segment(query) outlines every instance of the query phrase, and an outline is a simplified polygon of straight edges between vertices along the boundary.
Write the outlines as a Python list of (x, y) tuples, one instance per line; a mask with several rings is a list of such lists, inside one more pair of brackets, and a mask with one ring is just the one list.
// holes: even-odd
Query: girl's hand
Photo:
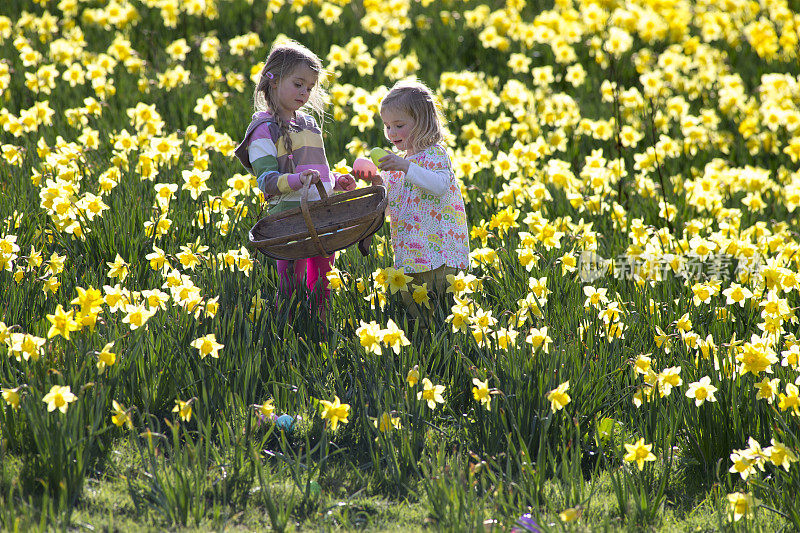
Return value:
[(320, 180), (319, 170), (318, 172), (316, 169), (306, 169), (300, 173), (299, 179), (304, 186), (308, 182), (312, 185), (318, 183)]
[(356, 171), (352, 174), (354, 174), (355, 178), (365, 181), (370, 181), (372, 186), (383, 185), (383, 181), (379, 174), (373, 174), (363, 171)]
[(379, 159), (377, 165), (380, 170), (391, 171), (401, 171), (405, 173), (409, 170), (410, 162), (393, 153), (390, 153)]
[(337, 182), (340, 188), (345, 191), (353, 191), (356, 187), (356, 180), (352, 175), (348, 174), (342, 174), (337, 177)]
[(371, 181), (373, 177), (374, 179), (375, 174), (373, 173), (361, 170), (355, 171), (355, 169), (352, 173), (352, 174), (356, 179), (364, 181)]

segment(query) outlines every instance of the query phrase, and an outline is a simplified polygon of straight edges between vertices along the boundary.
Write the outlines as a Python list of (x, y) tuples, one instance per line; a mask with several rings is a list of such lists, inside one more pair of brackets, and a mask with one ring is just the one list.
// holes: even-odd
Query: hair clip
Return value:
[(269, 71), (265, 74), (268, 79), (274, 79), (274, 75), (270, 72)]

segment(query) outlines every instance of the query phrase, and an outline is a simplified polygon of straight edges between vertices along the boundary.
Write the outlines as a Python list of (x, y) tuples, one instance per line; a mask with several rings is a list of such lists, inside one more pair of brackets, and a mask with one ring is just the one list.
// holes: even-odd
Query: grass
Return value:
[[(393, 498), (360, 489), (356, 490), (346, 481), (348, 470), (342, 467), (322, 485), (322, 495), (316, 512), (305, 520), (293, 522), (297, 531), (309, 530), (422, 531), (436, 526), (436, 521), (430, 517), (427, 497), (401, 499)], [(137, 511), (128, 494), (128, 478), (139, 476), (137, 451), (123, 442), (111, 452), (103, 475), (88, 476), (83, 493), (74, 510), (71, 520), (71, 528), (120, 531), (138, 530), (151, 531), (162, 530), (165, 524), (157, 514)], [(679, 470), (680, 481), (674, 482), (657, 530), (666, 532), (681, 531), (713, 531), (719, 528), (719, 514), (727, 505), (718, 487), (703, 486), (688, 468)], [(618, 509), (609, 473), (604, 472), (592, 480), (592, 497), (582, 516), (587, 531), (600, 526), (610, 530), (626, 530), (617, 514)], [(269, 528), (270, 522), (262, 507), (256, 504), (259, 486), (252, 488), (253, 503), (236, 513), (227, 512), (218, 517), (207, 517), (196, 525), (185, 527), (181, 531), (206, 531), (210, 530), (247, 531)], [(549, 481), (544, 489), (548, 499), (562, 505), (562, 488), (556, 481)], [(781, 528), (779, 520), (764, 515), (759, 524), (767, 531)], [(543, 515), (543, 524), (558, 525), (557, 512)], [(271, 486), (271, 490), (290, 490), (290, 483), (286, 480)], [(12, 477), (14, 471), (20, 465), (11, 465)]]

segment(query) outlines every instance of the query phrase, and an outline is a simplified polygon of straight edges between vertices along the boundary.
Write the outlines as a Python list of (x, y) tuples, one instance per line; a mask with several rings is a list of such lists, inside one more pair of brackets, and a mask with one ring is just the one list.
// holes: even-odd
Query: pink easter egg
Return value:
[(360, 157), (354, 160), (353, 167), (353, 172), (362, 172), (366, 173), (368, 177), (370, 177), (377, 174), (378, 170), (377, 166), (370, 160), (365, 158)]

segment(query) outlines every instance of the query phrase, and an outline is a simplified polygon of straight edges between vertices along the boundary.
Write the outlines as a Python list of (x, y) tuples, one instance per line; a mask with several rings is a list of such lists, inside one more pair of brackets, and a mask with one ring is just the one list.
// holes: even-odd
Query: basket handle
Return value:
[[(301, 210), (308, 230), (314, 242), (322, 256), (328, 257), (330, 254), (326, 251), (319, 238), (309, 212), (308, 207), (308, 193), (310, 186), (310, 179), (303, 184), (301, 199)], [(321, 182), (317, 182), (316, 184), (322, 200), (327, 200), (327, 195), (324, 187)]]
[(329, 198), (328, 197), (326, 190), (322, 182), (318, 181), (316, 185), (321, 201), (325, 201)]

